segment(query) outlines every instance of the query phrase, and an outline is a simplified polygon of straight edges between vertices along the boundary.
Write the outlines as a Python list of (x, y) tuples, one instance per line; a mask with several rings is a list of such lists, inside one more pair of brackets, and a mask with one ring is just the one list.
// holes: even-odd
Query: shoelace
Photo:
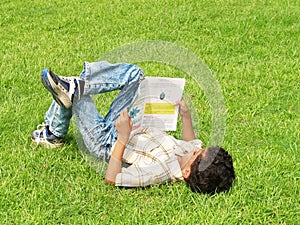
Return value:
[(36, 142), (36, 146), (35, 149), (39, 147), (40, 145), (41, 139), (41, 135), (45, 130), (47, 125), (43, 122), (42, 124), (37, 125), (37, 129), (39, 132), (38, 137), (39, 137)]
[(46, 129), (47, 124), (46, 126), (45, 122), (44, 122), (38, 125), (37, 126), (37, 130), (41, 130)]

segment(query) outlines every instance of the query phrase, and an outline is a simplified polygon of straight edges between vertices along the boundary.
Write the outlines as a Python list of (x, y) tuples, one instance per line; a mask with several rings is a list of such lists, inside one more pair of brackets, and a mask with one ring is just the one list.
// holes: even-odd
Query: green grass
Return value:
[[(3, 0), (0, 9), (0, 38), (1, 42), (0, 59), (0, 104), (0, 218), (1, 224), (297, 224), (300, 220), (299, 208), (300, 176), (299, 110), (300, 36), (300, 4), (298, 0), (256, 1), (157, 1), (87, 1)], [(144, 189), (120, 189), (104, 184), (103, 178), (84, 160), (76, 144), (72, 127), (66, 139), (67, 144), (61, 149), (48, 150), (44, 148), (32, 149), (29, 138), (31, 133), (42, 120), (45, 112), (52, 100), (50, 94), (46, 92), (39, 80), (41, 68), (50, 67), (56, 72), (65, 75), (79, 75), (84, 61), (94, 61), (106, 53), (124, 44), (147, 40), (167, 41), (186, 48), (202, 59), (210, 68), (221, 86), (226, 104), (227, 114), (226, 134), (222, 145), (233, 155), (237, 179), (229, 193), (212, 196), (194, 194), (182, 183), (155, 186)], [(211, 122), (209, 106), (203, 94), (189, 79), (186, 86), (199, 115), (201, 127), (200, 137), (206, 145), (209, 138)], [(182, 72), (169, 66), (147, 62), (140, 64), (147, 74), (155, 75), (164, 73), (182, 77)], [(108, 95), (101, 110), (108, 108), (112, 95)]]

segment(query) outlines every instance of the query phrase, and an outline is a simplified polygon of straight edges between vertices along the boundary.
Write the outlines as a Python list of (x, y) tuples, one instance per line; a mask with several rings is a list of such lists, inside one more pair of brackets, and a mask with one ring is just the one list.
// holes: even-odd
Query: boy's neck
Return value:
[[(188, 163), (191, 164), (192, 164), (194, 160), (200, 155), (202, 155), (202, 157), (204, 157), (207, 150), (208, 149), (203, 149), (195, 148), (194, 151), (189, 152), (184, 154), (185, 155), (179, 156), (177, 156), (178, 161), (180, 165), (180, 168), (183, 169)], [(192, 160), (193, 160), (193, 161), (189, 161)]]
[(193, 152), (188, 152), (190, 153), (185, 153), (184, 155), (180, 156), (177, 155), (177, 158), (181, 169), (183, 169), (187, 163), (190, 159), (192, 155)]

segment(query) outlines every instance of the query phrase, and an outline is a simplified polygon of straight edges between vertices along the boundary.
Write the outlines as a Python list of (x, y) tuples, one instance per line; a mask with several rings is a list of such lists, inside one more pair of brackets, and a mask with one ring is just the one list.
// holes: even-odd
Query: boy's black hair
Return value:
[(209, 147), (206, 152), (203, 159), (201, 155), (198, 156), (191, 166), (191, 175), (185, 180), (188, 184), (192, 191), (197, 192), (211, 194), (225, 191), (229, 190), (235, 177), (232, 158), (227, 151), (220, 147)]

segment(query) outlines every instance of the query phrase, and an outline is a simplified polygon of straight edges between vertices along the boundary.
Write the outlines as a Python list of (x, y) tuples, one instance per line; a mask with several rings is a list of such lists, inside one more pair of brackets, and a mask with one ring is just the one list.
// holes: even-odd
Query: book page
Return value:
[(133, 130), (136, 130), (138, 128), (151, 127), (155, 127), (161, 130), (170, 131), (175, 131), (177, 127), (178, 111), (178, 106), (175, 106), (176, 101), (181, 100), (185, 82), (185, 78), (176, 78), (154, 77), (146, 77), (141, 83), (137, 92), (136, 97), (132, 105), (129, 110), (130, 116), (132, 118), (133, 126)]

